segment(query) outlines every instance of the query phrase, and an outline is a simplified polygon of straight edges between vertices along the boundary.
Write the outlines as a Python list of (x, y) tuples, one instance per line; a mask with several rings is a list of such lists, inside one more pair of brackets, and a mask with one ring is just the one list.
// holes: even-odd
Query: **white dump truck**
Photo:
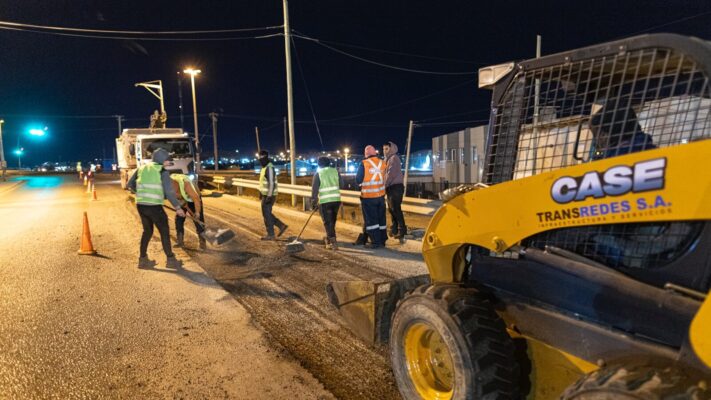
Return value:
[(156, 129), (142, 128), (140, 129), (125, 129), (116, 140), (116, 145), (121, 183), (122, 188), (126, 189), (128, 180), (139, 166), (151, 161), (153, 152), (161, 148), (167, 150), (173, 159), (166, 168), (169, 171), (179, 171), (194, 178), (196, 169), (193, 142), (183, 130), (174, 128), (162, 128)]

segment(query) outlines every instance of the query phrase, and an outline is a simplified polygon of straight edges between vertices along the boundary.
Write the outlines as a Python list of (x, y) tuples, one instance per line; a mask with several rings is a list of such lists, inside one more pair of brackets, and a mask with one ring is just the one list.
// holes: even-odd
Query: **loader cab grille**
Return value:
[(585, 58), (577, 54), (552, 56), (519, 64), (519, 70), (499, 87), (495, 88), (494, 106), (490, 128), (484, 181), (490, 185), (591, 161), (649, 149), (681, 144), (709, 136), (711, 125), (711, 103), (708, 77), (693, 57), (672, 48), (646, 48), (630, 51), (609, 45), (612, 50), (606, 55), (601, 51), (587, 51), (597, 56)]

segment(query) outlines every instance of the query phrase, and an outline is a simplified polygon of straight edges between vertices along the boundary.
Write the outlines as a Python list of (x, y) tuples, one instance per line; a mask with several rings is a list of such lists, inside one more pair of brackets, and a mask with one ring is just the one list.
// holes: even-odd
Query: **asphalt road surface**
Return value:
[[(22, 187), (0, 195), (0, 318), (0, 392), (23, 398), (119, 398), (288, 398), (399, 399), (385, 348), (367, 346), (349, 331), (324, 294), (328, 281), (360, 279), (385, 280), (427, 273), (415, 242), (371, 252), (345, 244), (338, 253), (327, 251), (319, 244), (323, 229), (316, 216), (304, 234), (307, 250), (294, 257), (284, 254), (285, 241), (268, 244), (257, 239), (264, 233), (257, 201), (216, 194), (205, 198), (207, 224), (233, 228), (238, 238), (220, 247), (198, 252), (196, 235), (188, 235), (186, 249), (177, 252), (185, 267), (176, 271), (167, 269), (156, 237), (151, 244), (150, 255), (160, 263), (154, 270), (136, 269), (140, 225), (133, 205), (116, 183), (105, 180), (97, 183), (98, 201), (93, 202), (74, 178), (35, 178)], [(100, 257), (77, 256), (83, 210), (89, 211), (93, 240)], [(293, 209), (276, 208), (275, 213), (291, 226), (286, 236), (296, 235), (307, 216)], [(359, 228), (342, 226), (338, 235), (343, 244), (352, 240)]]
[[(329, 399), (334, 397), (281, 346), (271, 340), (257, 327), (249, 313), (182, 251), (176, 252), (185, 264), (180, 270), (168, 270), (156, 239), (151, 245), (150, 255), (160, 263), (152, 270), (139, 270), (136, 266), (140, 228), (134, 207), (117, 185), (102, 181), (97, 184), (99, 200), (93, 203), (74, 177), (30, 177), (24, 186), (0, 193), (0, 399), (75, 399), (92, 398), (172, 399), (219, 398)], [(88, 211), (94, 244), (99, 252), (97, 257), (77, 255), (83, 211)]]

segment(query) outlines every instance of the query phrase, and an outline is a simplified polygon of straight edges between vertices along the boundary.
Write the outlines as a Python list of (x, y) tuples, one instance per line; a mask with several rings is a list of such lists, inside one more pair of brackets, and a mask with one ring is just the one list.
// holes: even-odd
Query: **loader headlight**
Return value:
[(493, 85), (503, 78), (508, 74), (514, 69), (515, 63), (512, 62), (508, 63), (485, 67), (479, 69), (478, 74), (478, 88), (486, 88), (488, 89), (493, 87)]

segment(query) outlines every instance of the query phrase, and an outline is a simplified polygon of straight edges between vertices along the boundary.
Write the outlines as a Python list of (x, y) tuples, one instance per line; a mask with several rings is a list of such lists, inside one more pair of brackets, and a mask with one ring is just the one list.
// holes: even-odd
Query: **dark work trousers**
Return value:
[(384, 245), (387, 239), (386, 229), (387, 227), (386, 216), (385, 197), (369, 198), (361, 198), (361, 205), (365, 224), (366, 232), (370, 239), (375, 244)]
[[(176, 214), (175, 224), (176, 228), (176, 232), (179, 236), (184, 234), (184, 224), (187, 217), (181, 217)], [(192, 202), (188, 202), (182, 206), (184, 211), (190, 210), (195, 217), (195, 204)], [(194, 221), (193, 220), (198, 235), (202, 233), (204, 230), (203, 226)], [(201, 207), (201, 212), (199, 216), (196, 216), (200, 221), (204, 223), (204, 211)]]
[(387, 201), (392, 223), (391, 228), (391, 232), (393, 236), (404, 236), (407, 232), (403, 213), (401, 208), (404, 192), (404, 188), (403, 184), (395, 184), (386, 188)]
[(153, 234), (153, 229), (154, 225), (158, 229), (160, 236), (164, 252), (168, 258), (173, 256), (173, 254), (170, 241), (168, 219), (162, 205), (148, 205), (138, 204), (137, 209), (142, 222), (143, 230), (140, 243), (140, 257), (147, 257), (147, 248)]
[(319, 211), (322, 218), (326, 233), (328, 238), (336, 238), (336, 232), (335, 227), (341, 202), (330, 202), (319, 205)]
[(273, 215), (272, 210), (274, 204), (276, 200), (276, 196), (269, 197), (265, 196), (261, 196), (261, 208), (264, 221), (268, 237), (269, 236), (274, 236), (274, 227), (275, 225), (281, 228), (285, 226), (285, 224), (275, 216)]

